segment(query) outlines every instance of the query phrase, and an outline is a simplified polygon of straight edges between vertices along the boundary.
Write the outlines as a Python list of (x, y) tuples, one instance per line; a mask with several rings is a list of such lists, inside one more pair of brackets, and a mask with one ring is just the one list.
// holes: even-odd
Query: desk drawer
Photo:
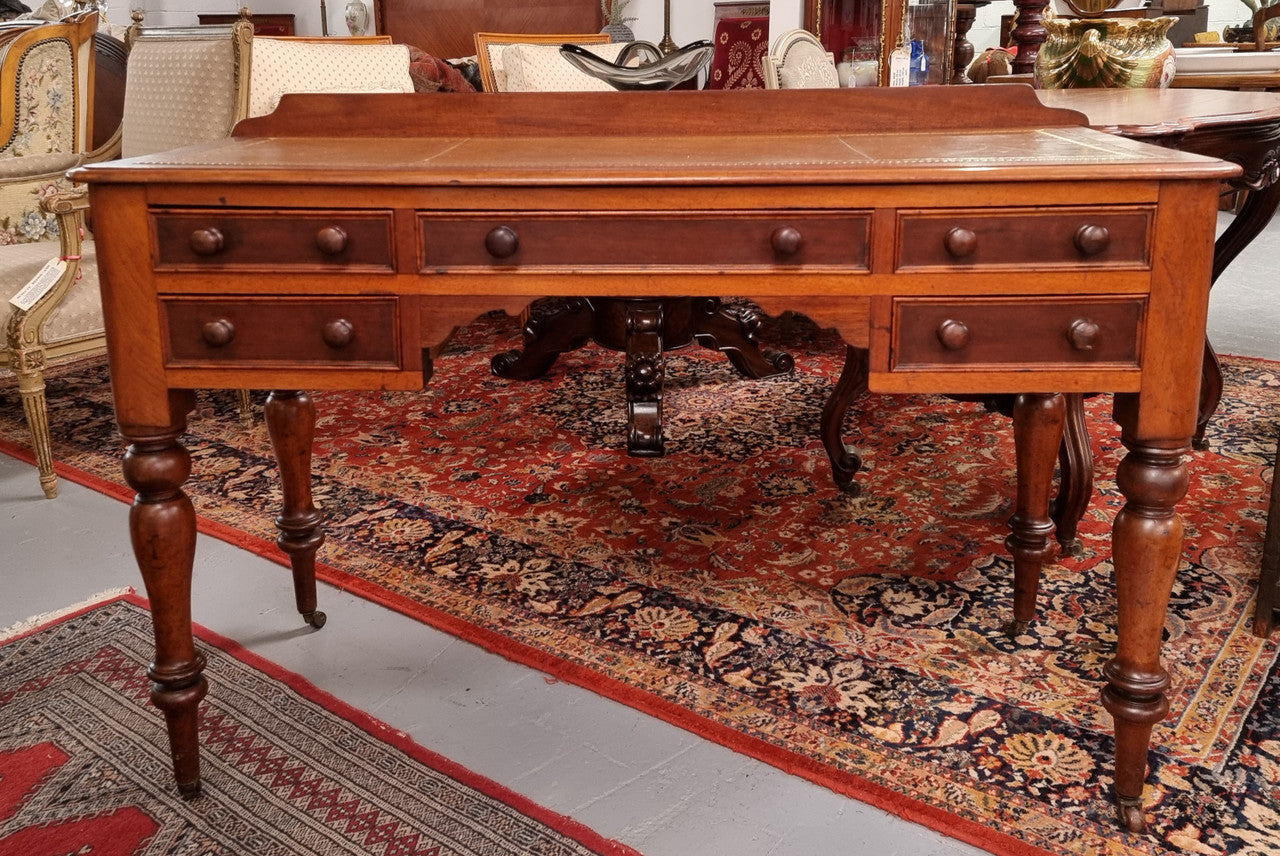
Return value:
[(906, 298), (893, 301), (893, 369), (929, 369), (946, 366), (1017, 365), (1028, 368), (1090, 364), (1114, 367), (1138, 367), (1145, 299), (1140, 297), (1104, 297), (1093, 299), (1043, 297), (973, 298), (962, 300), (916, 299)]
[(963, 210), (908, 212), (900, 213), (897, 270), (940, 269), (965, 270), (1017, 266), (1044, 269), (1114, 267), (1149, 269), (1152, 214), (1150, 209), (1069, 209)]
[(168, 296), (160, 298), (167, 346), (167, 366), (249, 365), (352, 366), (397, 369), (400, 363), (398, 306), (395, 297), (357, 298), (246, 298), (190, 297)]
[(836, 266), (854, 271), (867, 270), (869, 218), (865, 213), (765, 212), (731, 215), (719, 212), (662, 216), (647, 213), (577, 212), (572, 214), (460, 215), (419, 214), (418, 226), (423, 271), (466, 266), (497, 267), (636, 267), (655, 268), (696, 266), (709, 270), (791, 266)]
[(267, 211), (236, 209), (211, 209), (207, 210), (161, 210), (152, 212), (157, 270), (224, 268), (264, 268), (312, 271), (366, 269), (393, 271), (392, 218), (390, 211)]

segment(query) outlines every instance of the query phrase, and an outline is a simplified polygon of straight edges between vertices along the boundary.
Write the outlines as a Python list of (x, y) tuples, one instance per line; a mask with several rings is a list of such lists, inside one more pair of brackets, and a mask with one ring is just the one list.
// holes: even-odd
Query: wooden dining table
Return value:
[[(1207, 89), (1087, 89), (1035, 90), (1042, 104), (1083, 112), (1091, 128), (1169, 148), (1221, 158), (1239, 165), (1242, 173), (1226, 180), (1225, 187), (1245, 192), (1242, 206), (1214, 244), (1212, 281), (1216, 281), (1245, 248), (1268, 226), (1280, 204), (1280, 93)], [(1081, 399), (1074, 397), (1069, 400), (1063, 452), (1063, 477), (1054, 511), (1060, 539), (1070, 547), (1076, 523), (1084, 513), (1092, 495), (1092, 463)], [(1222, 371), (1211, 342), (1206, 341), (1201, 383), (1201, 402), (1193, 446), (1201, 450), (1207, 448), (1206, 429), (1223, 393)]]

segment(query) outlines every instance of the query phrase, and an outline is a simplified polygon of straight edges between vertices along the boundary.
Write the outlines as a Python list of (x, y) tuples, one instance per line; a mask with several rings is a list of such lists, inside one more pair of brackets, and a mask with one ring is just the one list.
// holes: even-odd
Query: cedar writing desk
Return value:
[(1113, 528), (1119, 641), (1101, 695), (1116, 729), (1116, 797), (1123, 823), (1138, 829), (1151, 728), (1168, 712), (1160, 633), (1183, 538), (1175, 506), (1187, 489), (1186, 455), (1194, 431), (1219, 182), (1237, 173), (1235, 165), (1091, 131), (1080, 113), (1044, 108), (1025, 87), (921, 88), (903, 90), (440, 95), (285, 96), (277, 113), (240, 124), (233, 139), (75, 171), (91, 187), (117, 420), (128, 444), (123, 474), (137, 493), (130, 515), (131, 539), (151, 603), (156, 639), (152, 699), (166, 716), (176, 781), (186, 794), (200, 789), (196, 710), (207, 689), (191, 632), (190, 584), (196, 516), (183, 490), (191, 459), (179, 441), (197, 388), (271, 388), (265, 414), (284, 483), (279, 543), (292, 561), (299, 610), (318, 626), (313, 562), (324, 535), (309, 489), (314, 410), (306, 388), (418, 389), (431, 376), (429, 349), (483, 310), (519, 311), (535, 296), (659, 297), (715, 293), (750, 297), (767, 312), (802, 311), (867, 354), (869, 386), (878, 392), (1013, 393), (1018, 493), (1007, 544), (1014, 558), (1014, 611), (1029, 617), (1041, 565), (1055, 554), (1048, 499), (1065, 410), (1063, 393), (1112, 391), (1127, 453), (1117, 477), (1127, 501)]

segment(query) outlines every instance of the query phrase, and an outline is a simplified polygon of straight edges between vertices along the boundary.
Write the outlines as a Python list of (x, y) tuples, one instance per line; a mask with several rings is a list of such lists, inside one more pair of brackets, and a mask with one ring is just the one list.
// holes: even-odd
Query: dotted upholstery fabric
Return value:
[(225, 31), (214, 31), (209, 37), (180, 39), (138, 39), (130, 51), (122, 125), (122, 156), (129, 157), (150, 154), (228, 136), (236, 120), (236, 73), (232, 37)]
[(284, 93), (376, 93), (380, 92), (413, 93), (414, 87), (409, 71), (410, 53), (408, 45), (320, 43), (316, 42), (297, 42), (255, 37), (252, 48), (248, 115), (252, 117), (272, 112)]
[[(97, 286), (96, 258), (93, 240), (85, 240), (81, 249), (80, 277), (83, 282), (69, 289), (64, 299), (46, 320), (40, 340), (47, 345), (55, 345), (65, 341), (102, 334), (104, 327), (100, 292)], [(59, 246), (57, 242), (45, 241), (4, 247), (5, 287), (0, 291), (7, 299), (29, 281), (50, 259), (59, 257)]]
[[(605, 81), (582, 72), (562, 57), (559, 52), (559, 45), (513, 44), (504, 48), (501, 52), (505, 83), (499, 78), (499, 91), (524, 92), (615, 91), (613, 86)], [(605, 43), (584, 46), (584, 48), (611, 62), (616, 60), (626, 43)]]

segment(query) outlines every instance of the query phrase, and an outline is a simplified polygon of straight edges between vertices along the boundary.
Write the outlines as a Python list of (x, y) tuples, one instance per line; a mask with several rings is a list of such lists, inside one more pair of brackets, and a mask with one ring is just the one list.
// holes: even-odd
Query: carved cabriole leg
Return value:
[(1053, 537), (1055, 526), (1049, 512), (1053, 473), (1062, 438), (1066, 407), (1064, 394), (1022, 394), (1015, 397), (1012, 412), (1017, 465), (1017, 495), (1015, 511), (1010, 520), (1011, 533), (1005, 541), (1014, 559), (1014, 598), (1013, 619), (1004, 626), (1005, 634), (1012, 638), (1023, 632), (1035, 614), (1036, 600), (1043, 564), (1055, 557), (1057, 545)]
[(1132, 435), (1134, 396), (1117, 396), (1116, 415), (1122, 426), (1122, 441), (1128, 452), (1117, 470), (1117, 484), (1127, 502), (1115, 519), (1113, 531), (1113, 559), (1115, 568), (1118, 623), (1116, 656), (1103, 667), (1107, 682), (1102, 691), (1102, 703), (1116, 721), (1116, 799), (1120, 822), (1132, 832), (1143, 829), (1142, 799), (1152, 727), (1166, 716), (1170, 706), (1165, 693), (1170, 681), (1159, 660), (1165, 614), (1183, 545), (1183, 524), (1174, 507), (1188, 490), (1189, 476), (1185, 461), (1190, 439), (1154, 441), (1137, 439)]
[(151, 604), (156, 651), (147, 673), (152, 682), (151, 701), (164, 713), (167, 723), (174, 774), (180, 793), (188, 799), (199, 794), (198, 705), (207, 692), (204, 657), (195, 650), (191, 624), (191, 581), (196, 539), (196, 522), (193, 506), (181, 487), (190, 473), (190, 455), (178, 441), (185, 423), (163, 433), (146, 434), (122, 425), (122, 433), (130, 445), (123, 462), (124, 479), (137, 493), (129, 515), (132, 546)]
[(1059, 457), (1059, 489), (1051, 507), (1051, 515), (1055, 523), (1057, 538), (1064, 555), (1080, 556), (1084, 548), (1078, 536), (1078, 524), (1087, 509), (1093, 490), (1093, 458), (1084, 409), (1084, 395), (1076, 393), (1066, 395), (1066, 417)]
[[(1248, 191), (1243, 207), (1215, 242), (1212, 273), (1212, 282), (1216, 281), (1230, 264), (1267, 226), (1280, 206), (1280, 145), (1270, 136), (1251, 142), (1263, 151), (1259, 158), (1227, 157), (1245, 165), (1245, 174), (1231, 184), (1235, 188)], [(1207, 341), (1203, 364), (1199, 415), (1193, 440), (1194, 449), (1203, 450), (1209, 448), (1205, 435), (1208, 422), (1219, 404), (1223, 386), (1221, 368), (1213, 349)], [(1270, 134), (1275, 131), (1258, 131)]]
[(847, 345), (845, 363), (836, 385), (825, 403), (820, 420), (820, 434), (832, 466), (834, 481), (840, 489), (856, 496), (860, 489), (854, 478), (861, 467), (862, 461), (856, 450), (844, 443), (842, 433), (845, 417), (853, 400), (867, 392), (869, 371), (868, 350)]
[(722, 307), (718, 298), (705, 297), (694, 300), (693, 321), (693, 339), (703, 347), (721, 352), (742, 375), (756, 379), (787, 373), (794, 369), (794, 359), (788, 354), (759, 348), (757, 337), (760, 321), (757, 313), (748, 309), (732, 310)]
[(628, 419), (628, 453), (637, 456), (659, 456), (663, 454), (662, 417), (662, 389), (664, 380), (663, 347), (663, 310), (661, 302), (634, 301), (628, 304), (626, 311), (626, 355), (624, 371), (626, 384)]
[(543, 376), (551, 367), (562, 353), (578, 349), (590, 341), (595, 325), (593, 307), (588, 299), (577, 297), (567, 299), (563, 305), (544, 317), (530, 316), (523, 330), (524, 348), (496, 354), (491, 360), (491, 370), (494, 375), (508, 379), (529, 380)]
[(317, 610), (315, 555), (324, 540), (321, 515), (313, 505), (311, 487), (311, 461), (315, 420), (314, 404), (309, 396), (299, 391), (271, 391), (264, 406), (264, 412), (271, 442), (279, 466), (283, 496), (283, 508), (275, 523), (280, 533), (276, 543), (290, 557), (297, 609), (307, 623), (319, 630), (326, 623), (325, 613)]

